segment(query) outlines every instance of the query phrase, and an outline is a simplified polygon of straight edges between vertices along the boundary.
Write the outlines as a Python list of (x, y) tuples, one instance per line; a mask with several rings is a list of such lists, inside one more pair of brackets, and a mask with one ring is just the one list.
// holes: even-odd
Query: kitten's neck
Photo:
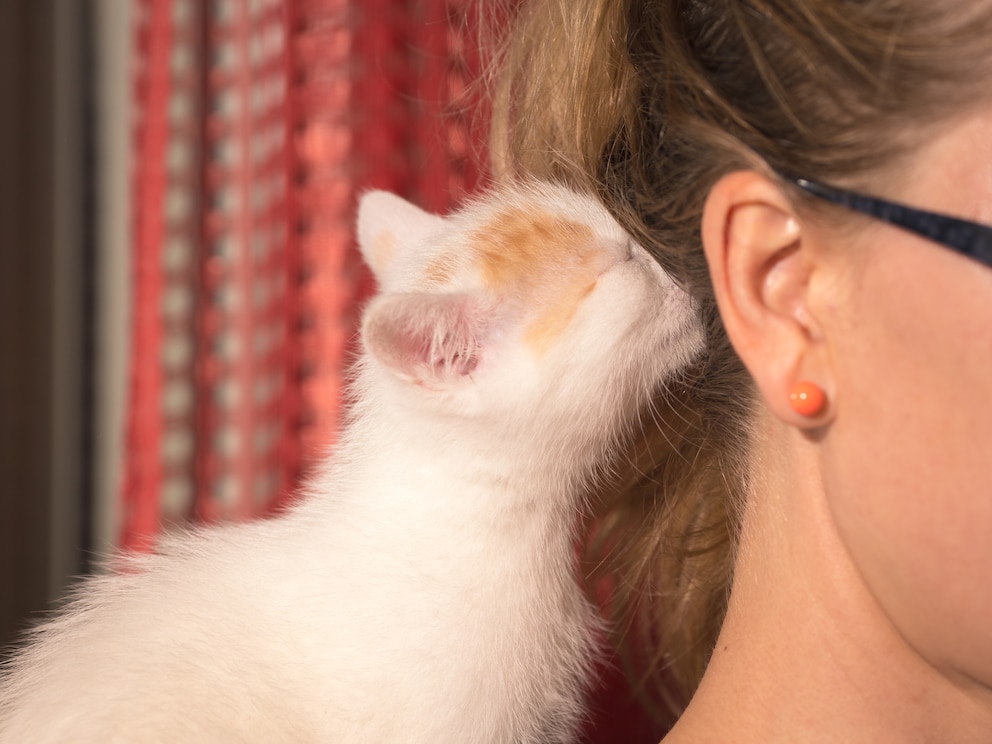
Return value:
[(350, 430), (353, 440), (349, 449), (353, 457), (370, 461), (398, 476), (404, 473), (389, 463), (404, 463), (411, 479), (421, 475), (426, 483), (442, 480), (450, 485), (471, 484), (509, 492), (537, 492), (566, 499), (587, 481), (595, 463), (602, 459), (609, 437), (607, 424), (594, 436), (583, 437), (566, 423), (544, 421), (540, 417), (523, 415), (503, 418), (495, 416), (470, 418), (417, 406), (374, 394), (365, 394)]
[[(422, 421), (398, 420), (392, 415), (366, 410), (347, 430), (331, 463), (331, 470), (313, 484), (313, 497), (300, 505), (300, 516), (315, 518), (321, 532), (338, 541), (342, 528), (355, 555), (364, 555), (371, 565), (404, 575), (434, 578), (450, 592), (478, 590), (479, 577), (463, 567), (487, 565), (498, 557), (500, 569), (492, 580), (501, 586), (532, 585), (521, 577), (543, 576), (539, 586), (571, 586), (583, 488), (578, 478), (558, 480), (512, 463), (514, 457), (457, 437), (450, 429)], [(385, 561), (382, 556), (401, 556)]]
[[(363, 391), (334, 459), (334, 490), (356, 490), (355, 497), (376, 508), (418, 512), (433, 508), (446, 510), (452, 519), (482, 519), (483, 523), (538, 521), (573, 519), (584, 493), (599, 452), (585, 451), (556, 428), (529, 421), (501, 422), (468, 422), (441, 414), (431, 415), (406, 409), (375, 395), (375, 391)], [(373, 506), (371, 501), (389, 502)]]

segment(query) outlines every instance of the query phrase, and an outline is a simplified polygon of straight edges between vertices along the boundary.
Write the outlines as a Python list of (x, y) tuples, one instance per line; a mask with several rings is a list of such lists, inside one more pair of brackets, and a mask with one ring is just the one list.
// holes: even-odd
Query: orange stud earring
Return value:
[(796, 413), (806, 417), (814, 417), (821, 413), (825, 405), (825, 395), (822, 389), (814, 383), (807, 381), (800, 381), (793, 386), (790, 392), (790, 405)]

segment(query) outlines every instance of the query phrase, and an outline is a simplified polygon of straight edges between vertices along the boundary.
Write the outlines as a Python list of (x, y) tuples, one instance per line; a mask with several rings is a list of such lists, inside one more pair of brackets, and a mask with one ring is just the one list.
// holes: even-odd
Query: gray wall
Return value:
[(0, 643), (5, 643), (28, 616), (45, 608), (83, 566), (81, 549), (88, 540), (82, 515), (91, 499), (88, 423), (84, 416), (90, 398), (87, 353), (91, 296), (85, 290), (92, 268), (92, 236), (88, 234), (84, 194), (85, 84), (87, 65), (84, 32), (88, 25), (88, 3), (57, 0), (3, 0), (0, 4)]

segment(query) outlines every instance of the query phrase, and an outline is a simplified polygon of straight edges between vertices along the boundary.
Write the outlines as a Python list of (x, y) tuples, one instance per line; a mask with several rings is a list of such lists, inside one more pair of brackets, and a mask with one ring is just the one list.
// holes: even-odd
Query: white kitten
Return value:
[(594, 200), (556, 186), (534, 183), (502, 188), (448, 218), (432, 216), (387, 193), (371, 193), (361, 202), (359, 241), (382, 289), (365, 314), (353, 413), (335, 453), (291, 512), (276, 519), (169, 539), (157, 555), (129, 560), (125, 572), (88, 581), (70, 608), (37, 630), (12, 662), (0, 687), (0, 740), (19, 744), (59, 742), (318, 742), (369, 743), (568, 742), (576, 735), (599, 626), (574, 577), (577, 517), (588, 482), (654, 387), (691, 361), (702, 345), (702, 333), (688, 298)]

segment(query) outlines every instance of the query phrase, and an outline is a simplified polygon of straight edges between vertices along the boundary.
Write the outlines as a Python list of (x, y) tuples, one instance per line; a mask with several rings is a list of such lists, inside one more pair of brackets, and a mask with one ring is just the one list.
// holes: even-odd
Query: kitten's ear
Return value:
[(363, 324), (363, 341), (368, 352), (400, 378), (435, 389), (468, 376), (477, 366), (485, 333), (489, 324), (486, 313), (475, 298), (464, 294), (443, 294), (410, 293), (383, 295), (372, 301), (366, 312)]
[(386, 191), (370, 191), (361, 198), (358, 213), (357, 236), (362, 255), (380, 283), (384, 283), (397, 256), (410, 249), (422, 245), (445, 226), (445, 219), (427, 212), (400, 197)]

